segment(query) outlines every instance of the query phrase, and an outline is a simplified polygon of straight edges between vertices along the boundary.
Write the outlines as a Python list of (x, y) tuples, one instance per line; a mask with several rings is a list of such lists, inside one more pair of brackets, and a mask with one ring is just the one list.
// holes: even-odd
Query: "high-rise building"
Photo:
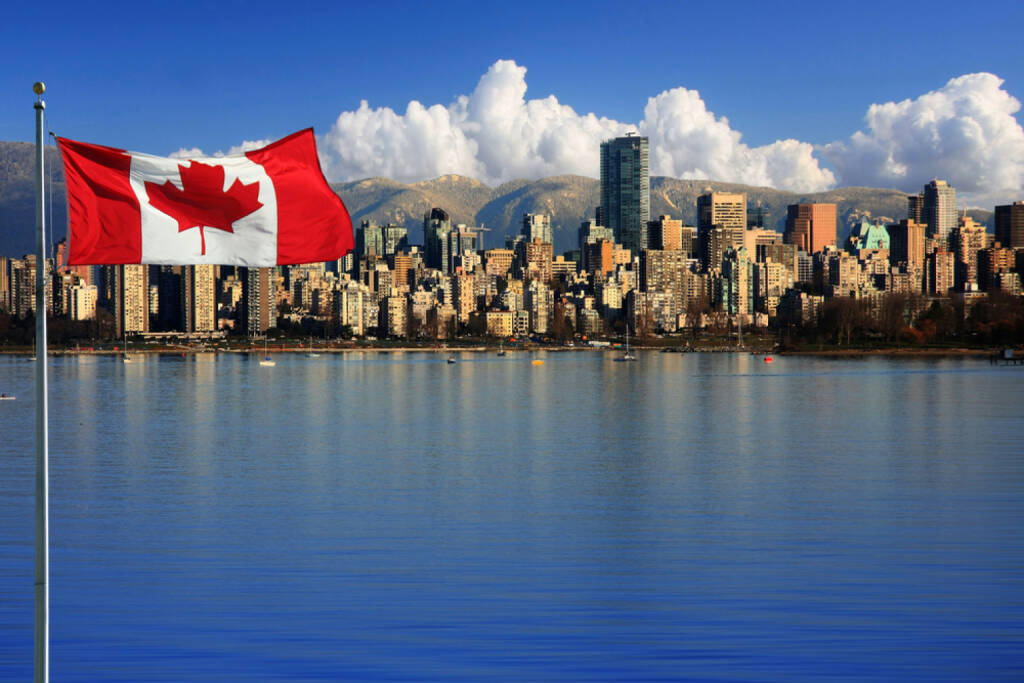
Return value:
[(451, 273), (451, 264), (448, 234), (453, 230), (449, 214), (442, 209), (435, 207), (424, 215), (424, 229), (425, 263), (427, 267), (440, 270), (444, 273)]
[(806, 203), (789, 205), (785, 227), (784, 242), (796, 245), (798, 249), (812, 254), (824, 250), (825, 246), (837, 244), (837, 232), (836, 205), (829, 203)]
[(527, 242), (532, 242), (536, 240), (553, 244), (553, 234), (550, 220), (550, 216), (543, 214), (536, 214), (524, 213), (521, 232)]
[(686, 302), (692, 295), (690, 289), (691, 281), (687, 256), (681, 249), (665, 250), (648, 249), (641, 252), (640, 267), (640, 289), (646, 292), (665, 292), (674, 301), (675, 309), (680, 312), (685, 308)]
[(987, 237), (985, 226), (979, 224), (969, 217), (965, 216), (961, 219), (957, 228), (953, 231), (951, 240), (956, 259), (955, 266), (955, 283), (957, 290), (962, 291), (977, 289), (978, 281), (978, 252), (986, 247)]
[(924, 266), (925, 246), (925, 234), (926, 226), (911, 219), (906, 219), (897, 224), (888, 226), (890, 241), (890, 263), (895, 264), (904, 263), (920, 269)]
[(479, 260), (477, 253), (478, 234), (473, 229), (461, 224), (456, 228), (447, 233), (448, 241), (448, 264), (449, 270), (444, 272), (454, 272), (457, 267), (462, 267), (464, 271), (468, 272), (472, 271)]
[(924, 225), (924, 194), (920, 193), (915, 195), (910, 195), (907, 197), (908, 203), (908, 220)]
[(601, 193), (600, 222), (612, 229), (615, 240), (637, 253), (647, 247), (647, 226), (650, 216), (649, 141), (647, 137), (629, 135), (607, 140), (600, 145), (600, 189)]
[(383, 256), (390, 256), (400, 251), (408, 249), (408, 232), (405, 226), (389, 224), (381, 227), (381, 235), (383, 251)]
[(96, 317), (97, 289), (95, 286), (82, 284), (71, 286), (69, 294), (69, 318), (76, 321), (91, 320)]
[(118, 301), (116, 321), (118, 334), (145, 332), (149, 332), (149, 289), (148, 266), (139, 264), (126, 264), (118, 267), (119, 273), (117, 297)]
[(940, 296), (946, 296), (950, 290), (954, 288), (955, 282), (955, 258), (953, 253), (941, 248), (926, 256), (925, 263), (928, 292)]
[(723, 256), (721, 281), (723, 309), (730, 315), (739, 314), (747, 315), (753, 313), (755, 289), (754, 264), (749, 258), (745, 247), (741, 246), (737, 249), (730, 246)]
[(705, 270), (721, 267), (722, 256), (727, 248), (743, 246), (743, 236), (746, 229), (747, 211), (746, 194), (709, 191), (697, 198), (698, 237), (700, 245), (700, 260)]
[(240, 310), (241, 315), (240, 326), (248, 336), (255, 337), (263, 334), (276, 324), (275, 307), (275, 286), (274, 269), (269, 267), (240, 269), (239, 278), (244, 283), (242, 300)]
[(1024, 248), (1024, 201), (1016, 201), (1012, 204), (995, 206), (995, 238), (1003, 248), (1019, 249)]
[(9, 264), (9, 258), (0, 254), (0, 311), (10, 311), (10, 287)]
[(661, 215), (656, 221), (648, 222), (648, 248), (660, 250), (682, 250), (682, 220), (674, 219), (667, 215)]
[(363, 220), (355, 235), (355, 251), (359, 258), (364, 258), (375, 255), (382, 258), (384, 252), (383, 241), (383, 235), (381, 227), (371, 220)]
[(211, 332), (216, 330), (217, 321), (216, 316), (216, 282), (213, 264), (186, 265), (183, 280), (182, 303), (184, 328), (185, 332)]
[(552, 262), (553, 252), (551, 243), (542, 242), (538, 240), (534, 240), (526, 245), (526, 270), (525, 274), (532, 279), (538, 279), (545, 284), (550, 281), (552, 277)]
[(940, 240), (945, 248), (948, 244), (950, 233), (957, 226), (958, 217), (956, 202), (955, 189), (944, 180), (933, 180), (924, 186), (923, 195), (922, 215), (923, 221), (927, 226), (927, 236)]

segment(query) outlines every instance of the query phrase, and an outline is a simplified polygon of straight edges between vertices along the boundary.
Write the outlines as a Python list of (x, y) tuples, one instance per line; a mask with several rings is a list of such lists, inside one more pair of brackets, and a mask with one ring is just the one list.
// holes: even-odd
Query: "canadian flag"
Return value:
[(244, 155), (179, 159), (156, 156), (58, 138), (63, 157), (67, 187), (69, 227), (69, 264), (217, 264), (256, 267), (337, 260), (353, 247), (351, 219), (343, 202), (330, 188), (320, 168), (312, 129), (307, 129)]

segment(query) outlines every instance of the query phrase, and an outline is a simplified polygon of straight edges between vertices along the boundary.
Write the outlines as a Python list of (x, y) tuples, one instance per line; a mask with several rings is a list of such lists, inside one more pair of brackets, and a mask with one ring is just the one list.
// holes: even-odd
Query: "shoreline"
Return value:
[[(635, 351), (678, 353), (737, 353), (754, 355), (809, 356), (832, 358), (892, 357), (907, 358), (957, 358), (968, 357), (989, 358), (1002, 353), (1002, 348), (981, 349), (963, 348), (877, 348), (765, 349), (718, 347), (697, 348), (684, 350), (674, 346), (632, 346)], [(378, 353), (490, 353), (503, 349), (508, 355), (539, 352), (561, 353), (568, 352), (620, 352), (622, 347), (557, 346), (501, 347), (494, 345), (474, 345), (470, 346), (409, 347), (367, 346), (314, 347), (313, 352), (320, 354), (341, 354), (357, 352)], [(253, 347), (235, 348), (210, 348), (176, 347), (130, 349), (127, 353), (131, 356), (150, 355), (178, 356), (220, 354), (301, 354), (310, 352), (309, 346)], [(126, 352), (121, 347), (102, 349), (93, 348), (85, 349), (62, 348), (48, 350), (48, 356), (101, 356), (122, 355)], [(0, 356), (23, 357), (34, 358), (34, 350), (0, 349)]]

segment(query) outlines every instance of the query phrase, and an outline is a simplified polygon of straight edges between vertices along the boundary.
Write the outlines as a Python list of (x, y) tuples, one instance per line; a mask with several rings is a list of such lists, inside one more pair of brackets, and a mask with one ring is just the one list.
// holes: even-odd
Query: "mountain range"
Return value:
[[(576, 247), (579, 223), (594, 216), (599, 200), (599, 180), (567, 174), (534, 180), (512, 180), (494, 188), (469, 177), (450, 175), (408, 184), (383, 177), (330, 184), (347, 205), (356, 227), (363, 220), (406, 225), (411, 243), (422, 244), (422, 216), (433, 207), (445, 208), (454, 222), (490, 228), (483, 239), (486, 249), (504, 245), (504, 236), (518, 233), (524, 212), (550, 214), (557, 254)], [(849, 187), (814, 193), (802, 193), (706, 180), (683, 180), (665, 177), (651, 177), (651, 218), (666, 214), (694, 226), (696, 219), (696, 198), (708, 190), (747, 193), (748, 207), (762, 206), (766, 225), (782, 231), (788, 204), (804, 202), (836, 203), (840, 221), (839, 238), (844, 242), (853, 223), (865, 218), (892, 222), (906, 217), (906, 193), (895, 190)], [(34, 251), (35, 202), (33, 184), (34, 144), (18, 142), (0, 142), (0, 255), (19, 256)], [(51, 195), (47, 208), (57, 241), (66, 233), (66, 204), (63, 171), (55, 148), (47, 147), (47, 180)], [(991, 227), (992, 212), (978, 209), (967, 211), (975, 220)]]

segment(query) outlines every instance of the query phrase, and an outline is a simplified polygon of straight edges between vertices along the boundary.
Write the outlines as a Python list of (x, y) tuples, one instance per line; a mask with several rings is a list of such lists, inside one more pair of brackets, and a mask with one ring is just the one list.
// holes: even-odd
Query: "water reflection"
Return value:
[[(1024, 667), (1024, 593), (1018, 576), (1024, 556), (1016, 535), (1024, 514), (1024, 463), (1016, 455), (1024, 428), (1022, 375), (973, 361), (821, 360), (780, 356), (772, 366), (748, 354), (641, 354), (638, 363), (615, 363), (607, 353), (545, 353), (540, 367), (526, 354), (459, 353), (453, 366), (439, 353), (353, 353), (341, 355), (278, 354), (272, 369), (240, 354), (150, 357), (126, 366), (113, 357), (54, 361), (51, 379), (55, 680), (189, 680), (326, 678), (546, 679), (729, 678), (735, 679), (910, 678), (978, 680)], [(32, 403), (20, 400), (3, 413), (7, 451), (0, 480), (0, 679), (27, 679), (31, 632)], [(0, 361), (0, 385), (30, 395), (32, 366)]]

